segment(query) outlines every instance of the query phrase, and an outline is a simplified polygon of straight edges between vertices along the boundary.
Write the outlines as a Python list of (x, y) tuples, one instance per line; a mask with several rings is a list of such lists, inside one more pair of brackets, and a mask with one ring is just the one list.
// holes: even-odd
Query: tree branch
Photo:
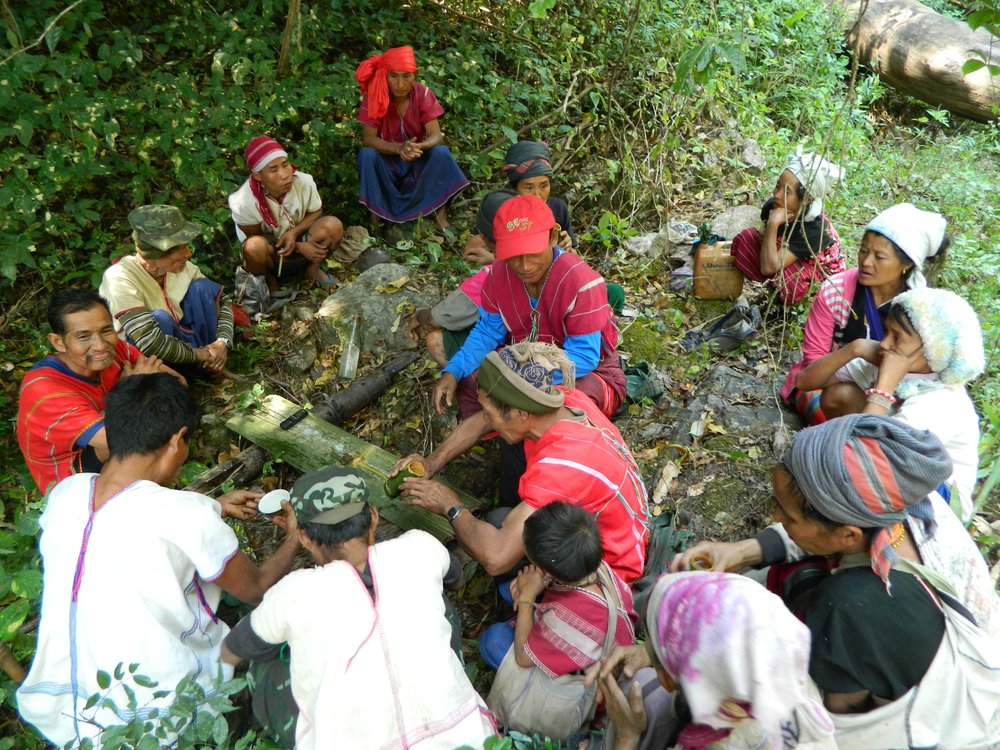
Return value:
[(549, 57), (538, 43), (516, 32), (495, 25), (483, 19), (469, 15), (450, 6), (442, 0), (430, 0), (431, 3), (436, 6), (444, 13), (453, 15), (476, 25), (487, 28), (494, 32), (516, 39), (532, 47), (535, 51), (549, 59)]
[(1, 61), (0, 65), (4, 65), (15, 57), (42, 44), (52, 29), (61, 19), (65, 15), (81, 4), (85, 0), (77, 0), (64, 9), (53, 18), (45, 28), (41, 34), (34, 42), (19, 49), (13, 52)]
[(301, 0), (290, 0), (289, 5), (289, 9), (280, 52), (275, 74), (276, 78), (280, 78), (288, 71), (289, 65), (290, 49), (293, 37), (293, 33), (299, 18), (301, 7)]

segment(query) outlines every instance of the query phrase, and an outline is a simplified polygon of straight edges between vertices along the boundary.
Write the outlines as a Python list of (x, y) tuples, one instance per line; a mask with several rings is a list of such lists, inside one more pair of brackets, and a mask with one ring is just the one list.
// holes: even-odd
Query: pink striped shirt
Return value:
[(857, 286), (858, 269), (854, 267), (831, 277), (823, 283), (813, 302), (805, 327), (802, 349), (802, 357), (790, 370), (781, 390), (782, 399), (787, 400), (795, 387), (795, 382), (799, 372), (812, 362), (828, 354), (835, 349), (834, 334), (835, 329), (842, 328), (847, 324), (851, 310), (853, 297)]

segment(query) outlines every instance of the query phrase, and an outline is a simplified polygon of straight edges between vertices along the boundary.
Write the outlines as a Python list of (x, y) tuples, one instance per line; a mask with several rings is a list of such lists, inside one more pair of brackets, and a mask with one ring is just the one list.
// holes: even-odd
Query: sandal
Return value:
[(324, 270), (325, 279), (311, 279), (316, 285), (321, 287), (330, 286), (336, 284), (336, 278), (330, 273)]

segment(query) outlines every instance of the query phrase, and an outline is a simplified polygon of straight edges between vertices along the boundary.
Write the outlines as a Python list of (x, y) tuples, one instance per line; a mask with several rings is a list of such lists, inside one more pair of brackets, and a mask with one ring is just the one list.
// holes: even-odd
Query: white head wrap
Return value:
[(826, 160), (817, 154), (804, 153), (803, 148), (800, 144), (789, 158), (785, 169), (793, 174), (804, 188), (807, 194), (813, 199), (804, 218), (805, 221), (812, 221), (821, 215), (823, 211), (823, 199), (831, 186), (836, 183), (842, 181), (845, 171), (842, 167)]
[(915, 263), (907, 281), (908, 288), (913, 289), (926, 287), (926, 279), (922, 271), (925, 260), (936, 253), (944, 239), (947, 223), (946, 219), (938, 213), (920, 210), (910, 203), (901, 203), (884, 210), (866, 226), (865, 231), (874, 231), (891, 240)]
[(281, 158), (287, 158), (288, 154), (283, 150), (273, 150), (268, 153), (257, 162), (252, 169), (252, 173), (259, 173), (269, 164), (275, 160)]
[(903, 293), (893, 299), (893, 303), (902, 306), (921, 339), (924, 354), (932, 371), (939, 375), (939, 380), (907, 379), (900, 383), (897, 390), (904, 399), (922, 390), (936, 387), (938, 382), (949, 385), (964, 385), (979, 376), (984, 371), (985, 359), (981, 327), (976, 313), (965, 299), (948, 290), (925, 287)]

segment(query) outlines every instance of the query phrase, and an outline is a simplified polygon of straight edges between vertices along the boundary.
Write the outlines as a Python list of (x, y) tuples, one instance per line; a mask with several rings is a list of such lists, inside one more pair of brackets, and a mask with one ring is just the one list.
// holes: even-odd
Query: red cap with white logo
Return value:
[(504, 260), (521, 255), (540, 254), (550, 247), (550, 233), (556, 222), (552, 212), (544, 201), (533, 195), (524, 195), (511, 198), (501, 205), (494, 218), (495, 256), (497, 260)]

